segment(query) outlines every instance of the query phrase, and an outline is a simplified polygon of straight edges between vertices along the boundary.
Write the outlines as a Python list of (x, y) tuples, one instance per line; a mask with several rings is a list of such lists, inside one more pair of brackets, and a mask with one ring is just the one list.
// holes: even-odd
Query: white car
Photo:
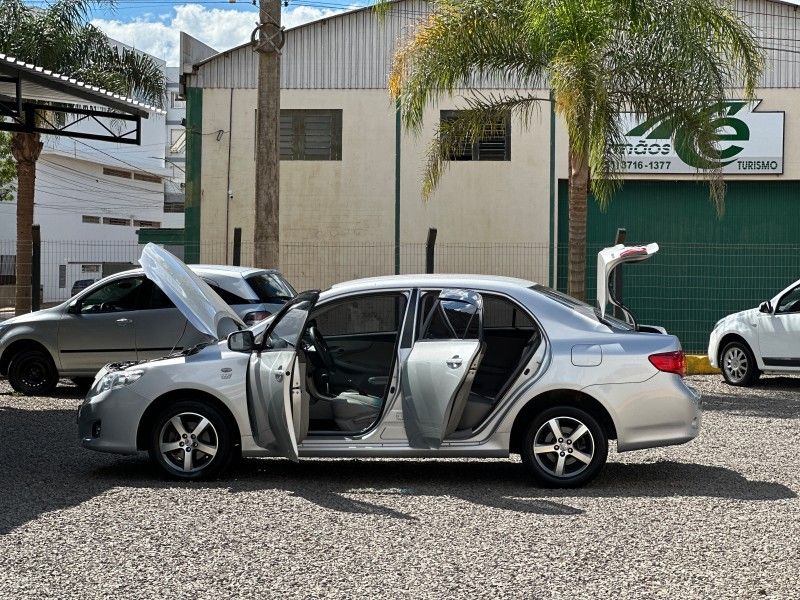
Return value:
[(710, 336), (708, 355), (711, 366), (721, 369), (724, 378), (730, 385), (745, 386), (755, 383), (763, 372), (800, 372), (800, 281), (796, 281), (770, 300), (763, 302), (759, 307), (732, 314), (718, 321)]

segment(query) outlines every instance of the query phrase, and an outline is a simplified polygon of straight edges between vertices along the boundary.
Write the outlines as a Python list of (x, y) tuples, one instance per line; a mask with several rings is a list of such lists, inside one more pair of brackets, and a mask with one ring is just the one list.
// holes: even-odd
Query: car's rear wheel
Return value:
[(37, 349), (22, 350), (11, 359), (8, 371), (8, 379), (13, 389), (26, 395), (33, 396), (47, 395), (54, 390), (58, 382), (58, 373), (52, 359), (46, 351)]
[(233, 432), (226, 419), (210, 404), (204, 401), (182, 400), (170, 405), (157, 416), (151, 428), (149, 452), (151, 459), (155, 462), (171, 477), (190, 480), (212, 478), (222, 473), (231, 463), (235, 455)]
[(599, 423), (591, 414), (572, 406), (559, 406), (545, 410), (534, 418), (529, 425), (522, 451), (523, 463), (536, 481), (546, 487), (563, 488), (579, 487), (591, 481), (600, 471), (607, 459), (608, 447), (607, 437)]
[(746, 343), (739, 341), (733, 341), (725, 345), (720, 356), (720, 365), (724, 380), (731, 385), (738, 386), (747, 386), (755, 383), (760, 376), (760, 372), (757, 366), (755, 358), (752, 352)]

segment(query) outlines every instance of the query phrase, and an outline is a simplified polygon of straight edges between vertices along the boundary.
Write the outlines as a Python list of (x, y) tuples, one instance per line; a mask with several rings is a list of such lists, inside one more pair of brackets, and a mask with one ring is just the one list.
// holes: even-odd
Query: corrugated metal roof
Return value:
[[(285, 89), (382, 89), (386, 87), (393, 54), (400, 40), (411, 31), (416, 23), (430, 13), (430, 4), (424, 0), (398, 0), (384, 17), (380, 18), (370, 6), (319, 20), (286, 31), (286, 43), (282, 51), (281, 86)], [(736, 10), (753, 29), (765, 50), (767, 62), (759, 87), (775, 88), (800, 87), (800, 43), (798, 37), (798, 21), (800, 17), (796, 5), (782, 0), (736, 0)], [(213, 88), (257, 88), (257, 55), (248, 43), (221, 53), (195, 65), (193, 73), (186, 76), (186, 85), (190, 87)], [(507, 87), (500, 76), (474, 80), (474, 89), (501, 89)]]
[[(132, 114), (147, 117), (149, 113), (166, 114), (164, 110), (158, 108), (73, 78), (69, 76), (60, 74), (0, 53), (0, 73), (15, 75), (19, 73), (23, 79), (22, 94), (25, 99), (65, 103), (74, 105), (88, 103), (125, 111)], [(16, 92), (14, 83), (4, 81), (0, 86), (0, 93), (13, 97)]]

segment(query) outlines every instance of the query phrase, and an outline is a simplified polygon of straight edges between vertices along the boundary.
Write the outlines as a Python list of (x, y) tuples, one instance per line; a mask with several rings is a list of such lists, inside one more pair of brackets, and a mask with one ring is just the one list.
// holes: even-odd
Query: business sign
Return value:
[(761, 100), (751, 101), (728, 101), (720, 103), (713, 123), (716, 129), (714, 140), (717, 152), (706, 152), (683, 131), (676, 129), (670, 118), (643, 118), (626, 112), (620, 116), (626, 140), (618, 157), (619, 164), (615, 171), (624, 174), (689, 174), (716, 168), (723, 173), (743, 175), (783, 174), (784, 112), (755, 112)]

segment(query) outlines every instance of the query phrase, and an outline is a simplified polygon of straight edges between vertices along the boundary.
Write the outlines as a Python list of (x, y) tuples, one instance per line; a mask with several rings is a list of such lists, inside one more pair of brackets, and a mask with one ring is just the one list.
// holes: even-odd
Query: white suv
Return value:
[(770, 300), (763, 302), (759, 307), (732, 314), (720, 320), (715, 326), (710, 337), (708, 354), (711, 365), (721, 369), (724, 379), (732, 385), (746, 386), (756, 382), (762, 372), (800, 372), (800, 281), (796, 281)]

